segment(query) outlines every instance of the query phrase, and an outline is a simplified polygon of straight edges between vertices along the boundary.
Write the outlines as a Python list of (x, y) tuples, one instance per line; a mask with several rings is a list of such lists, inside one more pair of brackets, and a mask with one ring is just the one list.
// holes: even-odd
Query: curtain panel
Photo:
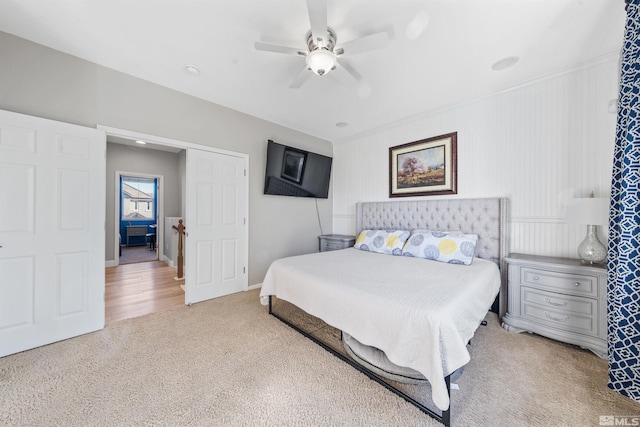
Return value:
[(609, 388), (640, 402), (640, 204), (639, 200), (640, 182), (640, 123), (638, 122), (640, 113), (639, 97), (640, 89), (640, 31), (639, 0), (630, 0), (627, 5), (627, 17), (624, 41), (621, 54), (620, 87), (612, 179), (609, 226), (607, 295)]

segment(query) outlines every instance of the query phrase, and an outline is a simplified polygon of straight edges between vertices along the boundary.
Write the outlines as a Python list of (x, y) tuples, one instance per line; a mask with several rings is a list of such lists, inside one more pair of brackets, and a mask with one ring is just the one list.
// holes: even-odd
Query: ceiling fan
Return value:
[(348, 76), (357, 82), (361, 78), (360, 74), (343, 59), (343, 55), (353, 55), (384, 47), (388, 44), (388, 32), (380, 32), (346, 42), (341, 45), (337, 45), (337, 36), (334, 30), (327, 26), (327, 0), (307, 0), (307, 6), (311, 28), (306, 37), (307, 50), (255, 41), (255, 50), (303, 56), (305, 60), (305, 65), (294, 78), (289, 87), (294, 88), (300, 88), (310, 76), (312, 71), (315, 75), (323, 76), (339, 67), (345, 70)]

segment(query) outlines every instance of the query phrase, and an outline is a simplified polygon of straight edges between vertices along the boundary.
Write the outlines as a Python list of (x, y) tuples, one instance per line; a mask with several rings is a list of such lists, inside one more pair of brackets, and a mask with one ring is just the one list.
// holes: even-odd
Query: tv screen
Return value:
[(333, 158), (300, 149), (279, 144), (269, 140), (267, 148), (267, 155), (264, 190), (264, 194), (278, 195), (299, 197), (328, 198), (332, 159)]

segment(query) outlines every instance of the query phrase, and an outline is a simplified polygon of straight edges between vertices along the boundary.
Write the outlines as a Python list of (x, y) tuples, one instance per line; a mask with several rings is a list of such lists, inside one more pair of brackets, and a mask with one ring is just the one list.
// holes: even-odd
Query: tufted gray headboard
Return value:
[(506, 311), (506, 268), (504, 264), (504, 259), (508, 253), (509, 209), (508, 198), (479, 198), (477, 199), (438, 199), (410, 201), (364, 202), (356, 204), (356, 231), (358, 235), (363, 229), (401, 229), (405, 230), (422, 229), (445, 231), (459, 231), (478, 235), (476, 256), (493, 261), (500, 267), (502, 275), (502, 286), (500, 296), (500, 307), (499, 312), (500, 318)]

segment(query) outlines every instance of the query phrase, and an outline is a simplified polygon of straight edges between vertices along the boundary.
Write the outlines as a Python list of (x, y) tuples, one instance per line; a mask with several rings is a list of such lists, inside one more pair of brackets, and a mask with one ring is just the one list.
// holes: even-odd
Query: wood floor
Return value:
[(184, 304), (184, 292), (179, 285), (184, 285), (184, 279), (175, 281), (176, 270), (170, 267), (164, 261), (154, 261), (122, 265), (106, 268), (105, 279), (105, 318), (106, 324), (129, 318), (137, 317), (154, 312), (182, 305)]

